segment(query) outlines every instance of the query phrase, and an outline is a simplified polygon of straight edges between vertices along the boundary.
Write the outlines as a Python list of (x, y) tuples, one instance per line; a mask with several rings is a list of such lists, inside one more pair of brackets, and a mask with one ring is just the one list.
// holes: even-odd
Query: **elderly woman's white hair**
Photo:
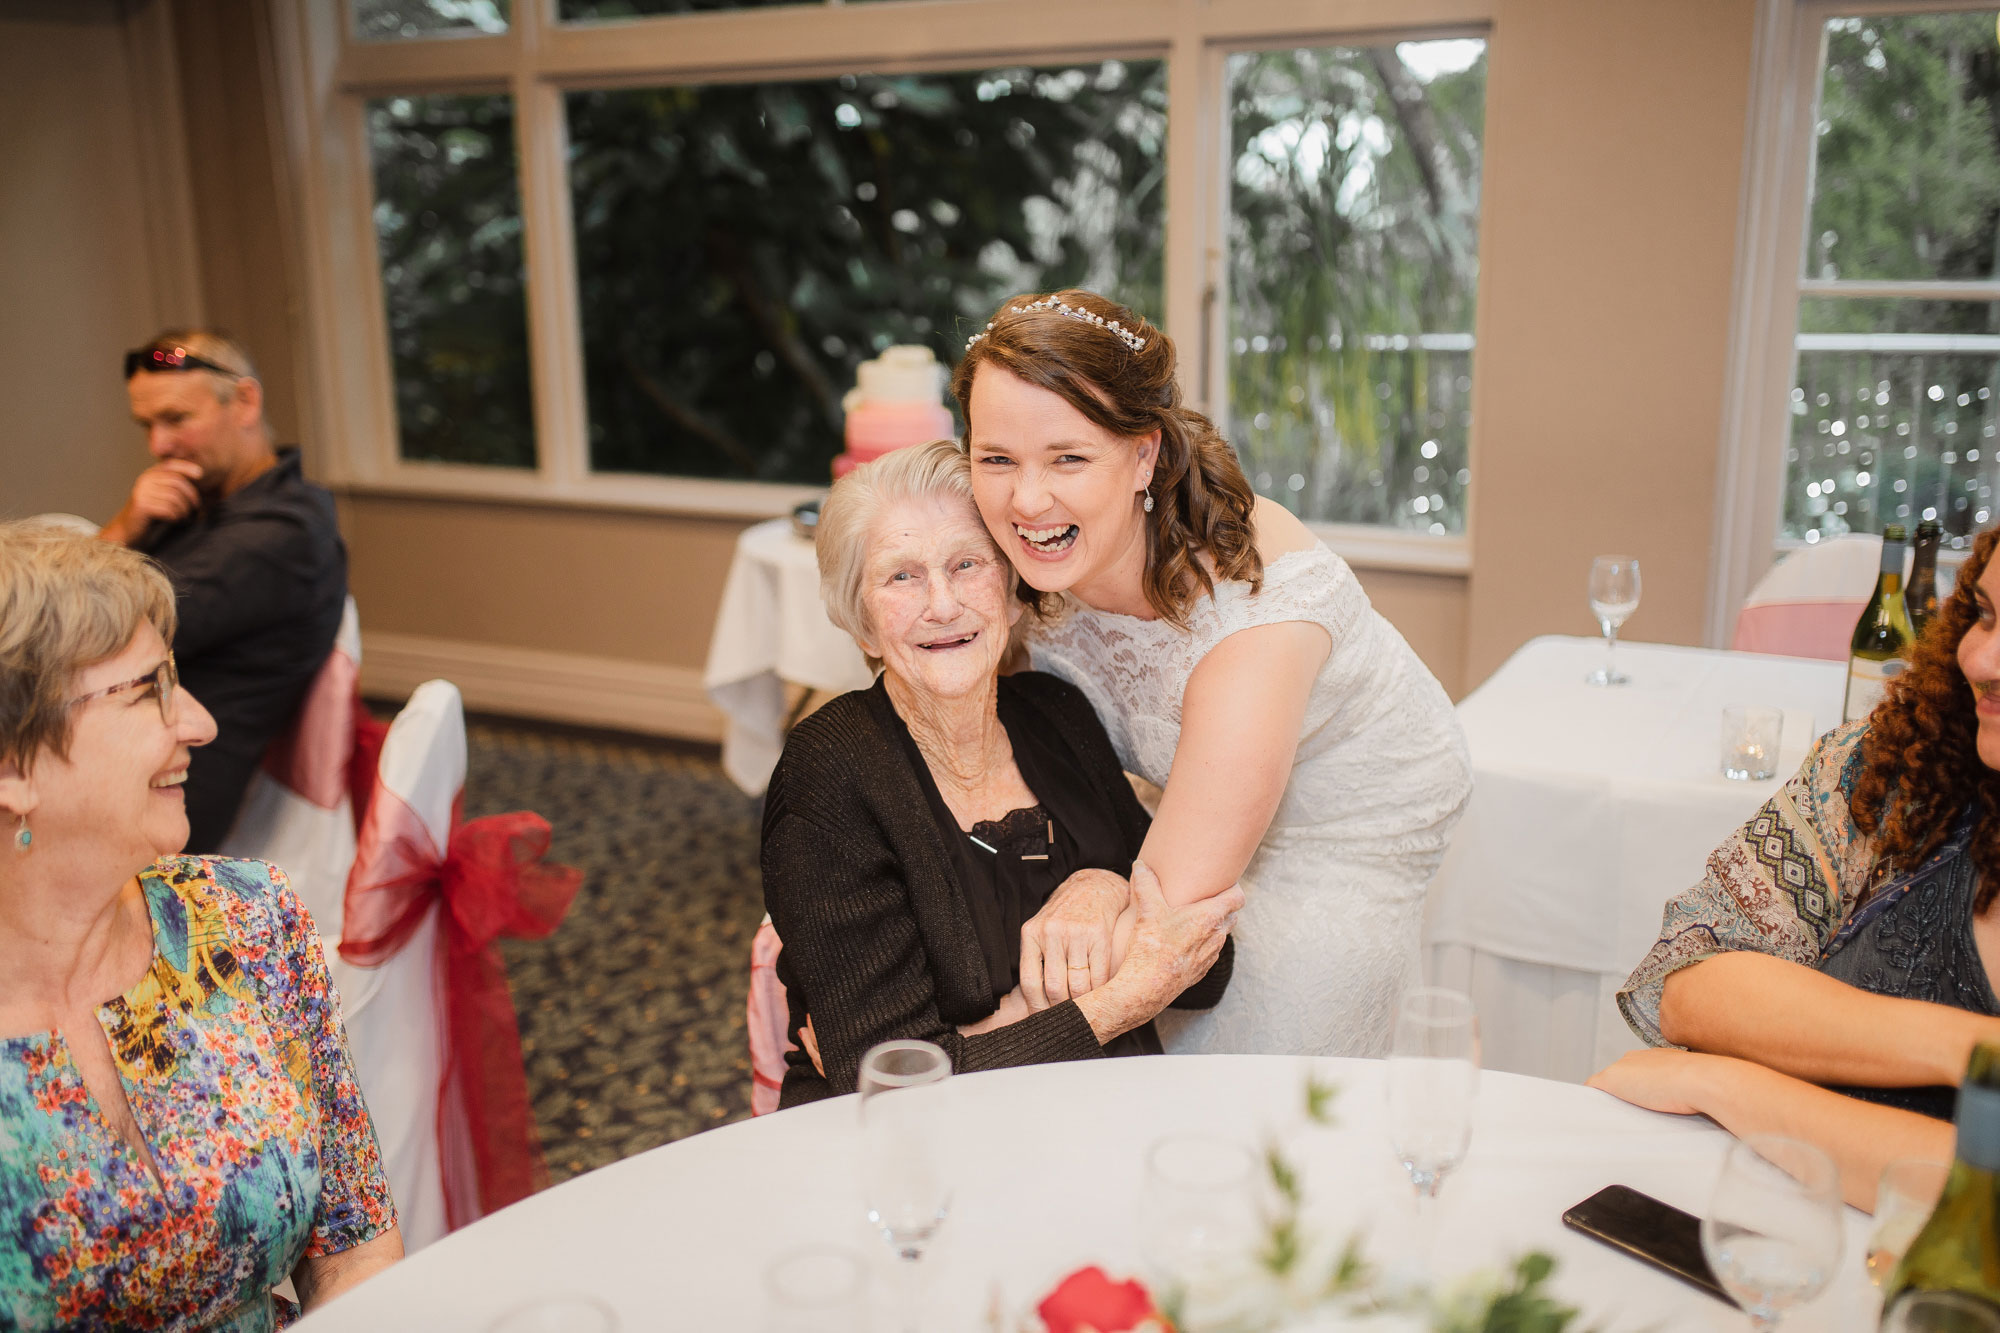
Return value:
[[(861, 642), (871, 636), (862, 589), (867, 567), (869, 540), (877, 517), (891, 506), (912, 501), (962, 500), (968, 507), (974, 507), (969, 461), (954, 440), (944, 439), (896, 450), (855, 468), (834, 484), (824, 504), (815, 537), (822, 600), (831, 621)], [(880, 659), (868, 656), (870, 669), (880, 669)], [(1014, 577), (1008, 564), (1011, 596)]]

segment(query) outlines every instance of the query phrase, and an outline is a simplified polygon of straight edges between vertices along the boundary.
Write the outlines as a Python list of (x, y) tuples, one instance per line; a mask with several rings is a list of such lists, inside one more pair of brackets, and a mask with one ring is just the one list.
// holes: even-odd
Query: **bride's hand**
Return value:
[(1074, 873), (1059, 886), (1037, 914), (1022, 927), (1020, 971), (1021, 991), (1031, 1012), (1046, 1009), (1103, 986), (1115, 970), (1114, 940), (1119, 920), (1131, 897), (1126, 879), (1107, 870), (1087, 869)]
[(1190, 986), (1205, 977), (1215, 962), (1245, 899), (1239, 886), (1179, 908), (1165, 901), (1158, 879), (1143, 863), (1135, 863), (1130, 884), (1136, 918), (1128, 952), (1108, 986), (1079, 998), (1078, 1004), (1101, 1044), (1152, 1019)]

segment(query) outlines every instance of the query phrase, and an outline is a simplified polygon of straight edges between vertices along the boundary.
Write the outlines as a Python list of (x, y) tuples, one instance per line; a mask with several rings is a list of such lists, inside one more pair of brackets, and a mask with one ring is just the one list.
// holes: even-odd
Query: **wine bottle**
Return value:
[(1892, 1309), (1899, 1298), (1912, 1291), (1957, 1291), (2000, 1309), (2000, 1183), (2000, 1046), (1982, 1043), (1974, 1048), (1957, 1100), (1955, 1158), (1939, 1203), (1899, 1263), (1884, 1291), (1884, 1310)]
[(1905, 602), (1914, 635), (1920, 636), (1929, 622), (1937, 613), (1938, 605), (1936, 561), (1941, 538), (1941, 524), (1935, 520), (1924, 520), (1917, 525), (1909, 587), (1905, 590)]
[(1858, 621), (1851, 642), (1851, 651), (1843, 723), (1867, 716), (1880, 700), (1889, 681), (1903, 670), (1914, 639), (1904, 599), (1902, 574), (1906, 529), (1893, 523), (1884, 529), (1880, 570), (1876, 589)]

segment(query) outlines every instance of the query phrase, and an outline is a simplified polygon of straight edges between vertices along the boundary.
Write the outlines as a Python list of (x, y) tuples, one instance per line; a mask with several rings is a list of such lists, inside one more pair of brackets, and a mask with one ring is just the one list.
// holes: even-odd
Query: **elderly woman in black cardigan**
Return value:
[[(827, 611), (882, 669), (874, 687), (838, 697), (794, 728), (768, 788), (761, 862), (767, 906), (783, 946), (777, 970), (788, 991), (793, 1042), (780, 1104), (787, 1106), (855, 1090), (861, 1056), (878, 1041), (914, 1037), (939, 1043), (961, 1071), (1161, 1050), (1150, 1020), (1166, 1007), (1212, 1008), (1229, 980), (1228, 931), (1242, 900), (1238, 890), (1175, 909), (1136, 856), (1149, 823), (1095, 714), (1075, 687), (1044, 673), (999, 674), (1011, 628), (1025, 608), (1013, 594), (1014, 573), (978, 519), (962, 454), (942, 440), (867, 463), (834, 486), (817, 531), (818, 557)], [(1022, 977), (1023, 929), (1069, 877), (1131, 876), (1112, 956), (1066, 977), (1044, 977), (1032, 943)]]

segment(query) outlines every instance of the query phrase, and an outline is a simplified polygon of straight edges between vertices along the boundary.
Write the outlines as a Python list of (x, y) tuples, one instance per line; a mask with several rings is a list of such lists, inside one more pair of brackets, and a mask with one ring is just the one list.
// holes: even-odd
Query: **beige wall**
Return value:
[(6, 385), (7, 417), (0, 434), (0, 518), (54, 510), (76, 512), (101, 522), (116, 509), (145, 458), (142, 437), (130, 421), (119, 375), (120, 353), (142, 342), (175, 314), (176, 294), (190, 290), (187, 274), (162, 271), (172, 262), (149, 227), (149, 176), (140, 131), (151, 71), (135, 69), (127, 25), (113, 0), (43, 0), (0, 7), (0, 215), (0, 385)]
[[(1705, 592), (1755, 0), (1498, 0), (1490, 56), (1473, 442), (1472, 573), (1467, 577), (1360, 568), (1367, 591), (1457, 697), (1535, 633), (1591, 633), (1582, 590), (1590, 555), (1628, 549), (1646, 562), (1646, 599), (1628, 628), (1635, 638), (1698, 643)], [(368, 629), (698, 669), (738, 523), (601, 511), (353, 495), (342, 506), (353, 555), (353, 586)], [(204, 263), (204, 292), (217, 318), (248, 332), (266, 362), (280, 424), (290, 419), (292, 327), (276, 183), (256, 155), (271, 143), (266, 36), (256, 0), (218, 0), (181, 11), (181, 63), (191, 124), (225, 115), (240, 133), (228, 152), (196, 167), (201, 230), (226, 240), (224, 257)]]
[(1750, 71), (1754, 0), (1502, 0), (1491, 39), (1474, 402), (1471, 574), (1465, 671), (1476, 683), (1531, 635), (1593, 632), (1583, 588), (1592, 554), (1627, 551), (1642, 560), (1645, 596), (1627, 631), (1634, 639), (1699, 644), (1705, 600)]
[(197, 142), (187, 165), (207, 321), (231, 333), (253, 353), (265, 393), (266, 416), (280, 442), (300, 439), (293, 334), (298, 296), (286, 266), (285, 224), (274, 160), (281, 150), (271, 100), (275, 92), (261, 72), (271, 69), (267, 24), (260, 0), (180, 0), (176, 15), (176, 54), (188, 125)]
[(700, 668), (740, 523), (578, 509), (561, 509), (376, 497), (349, 497), (341, 506), (350, 549), (350, 584), (367, 631), (399, 633)]

